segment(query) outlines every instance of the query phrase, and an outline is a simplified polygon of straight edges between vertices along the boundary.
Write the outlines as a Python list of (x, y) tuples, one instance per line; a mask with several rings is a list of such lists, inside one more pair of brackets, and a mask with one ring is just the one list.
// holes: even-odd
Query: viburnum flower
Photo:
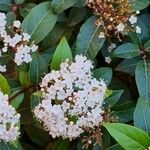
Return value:
[(2, 57), (2, 53), (6, 53), (9, 50), (11, 50), (16, 53), (15, 54), (14, 62), (18, 65), (22, 65), (24, 63), (28, 63), (32, 61), (31, 53), (37, 50), (38, 48), (38, 46), (37, 46), (32, 43), (31, 44), (29, 43), (30, 41), (31, 36), (27, 33), (22, 32), (21, 27), (21, 22), (19, 20), (15, 20), (13, 23), (13, 26), (11, 27), (14, 33), (13, 35), (9, 35), (6, 30), (6, 23), (7, 23), (6, 19), (6, 15), (4, 13), (0, 13), (0, 40), (3, 44), (4, 45), (0, 50), (1, 57)]
[(19, 134), (20, 134), (18, 125), (20, 117), (20, 114), (17, 113), (14, 108), (10, 105), (9, 106), (8, 99), (8, 95), (4, 95), (0, 90), (0, 143), (1, 141), (8, 142), (12, 142), (16, 140), (18, 138)]
[(103, 108), (102, 106), (104, 98), (105, 93), (107, 88), (105, 83), (102, 79), (98, 80), (93, 77), (92, 73), (93, 65), (91, 61), (87, 59), (87, 57), (80, 55), (76, 55), (74, 63), (67, 60), (60, 65), (60, 70), (56, 71), (52, 70), (51, 73), (45, 75), (40, 85), (43, 95), (43, 99), (41, 103), (33, 110), (35, 116), (43, 125), (46, 131), (48, 131), (50, 135), (54, 138), (59, 137), (68, 138), (71, 140), (79, 136), (84, 132), (99, 126), (103, 120)]
[[(93, 11), (95, 15), (99, 17), (96, 21), (96, 25), (98, 26), (102, 26), (103, 27), (105, 36), (112, 37), (115, 35), (120, 39), (120, 36), (126, 34), (129, 30), (133, 30), (137, 31), (138, 30), (134, 29), (136, 27), (133, 25), (137, 23), (137, 19), (136, 15), (139, 14), (139, 11), (134, 12), (131, 5), (128, 0), (87, 0), (87, 6), (89, 6)], [(139, 31), (139, 29), (137, 33), (141, 33)], [(100, 37), (102, 37), (101, 35)]]

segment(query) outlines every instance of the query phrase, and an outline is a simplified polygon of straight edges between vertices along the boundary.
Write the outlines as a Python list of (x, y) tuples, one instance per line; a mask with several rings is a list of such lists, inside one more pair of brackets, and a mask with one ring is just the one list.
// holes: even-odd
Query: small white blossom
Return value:
[(117, 27), (116, 27), (118, 32), (123, 32), (125, 28), (125, 25), (123, 23), (119, 23), (121, 24), (117, 25)]
[(138, 26), (136, 26), (136, 33), (142, 34), (141, 33), (141, 28)]
[(115, 47), (116, 49), (116, 44), (112, 43), (111, 44), (108, 48), (108, 52), (111, 52)]
[(112, 60), (111, 59), (110, 57), (105, 57), (105, 62), (109, 64), (110, 64)]
[[(102, 79), (98, 80), (92, 76), (92, 71), (93, 67), (92, 62), (85, 57), (86, 56), (78, 55), (75, 58), (75, 62), (70, 62), (67, 60), (61, 64), (59, 71), (53, 71), (45, 76), (42, 80), (41, 86), (41, 90), (43, 93), (43, 100), (39, 105), (35, 107), (34, 112), (35, 115), (38, 120), (43, 123), (44, 127), (49, 133), (53, 138), (60, 137), (72, 139), (78, 137), (82, 133), (88, 128), (93, 128), (101, 123), (103, 119), (102, 115), (103, 111), (102, 106), (106, 89), (106, 85)], [(58, 102), (54, 104), (56, 100)]]
[(21, 26), (21, 22), (18, 20), (17, 20), (13, 22), (13, 26), (17, 28), (20, 28)]
[(20, 134), (19, 129), (17, 125), (19, 122), (20, 116), (10, 104), (9, 106), (8, 99), (8, 95), (4, 95), (0, 90), (0, 143), (1, 141), (8, 142), (12, 142), (16, 140), (18, 138), (19, 134)]
[(140, 14), (140, 13), (139, 9), (137, 12), (136, 10), (136, 14)]
[(129, 18), (129, 21), (132, 25), (136, 23), (137, 23), (137, 17), (133, 15)]
[(100, 32), (99, 37), (100, 38), (105, 38), (105, 33), (104, 32)]
[(29, 41), (31, 37), (29, 34), (25, 33), (23, 33), (23, 41)]
[(6, 65), (2, 65), (4, 66), (0, 65), (0, 72), (6, 72)]

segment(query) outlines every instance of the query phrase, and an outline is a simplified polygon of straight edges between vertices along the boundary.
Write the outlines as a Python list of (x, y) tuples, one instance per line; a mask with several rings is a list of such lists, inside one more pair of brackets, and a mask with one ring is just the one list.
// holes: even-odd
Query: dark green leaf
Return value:
[(136, 109), (135, 107), (134, 118), (134, 125), (139, 128), (140, 128), (148, 133), (150, 133), (150, 121), (149, 117), (150, 113), (150, 106), (148, 102), (141, 98), (139, 98), (137, 104)]
[(140, 61), (137, 65), (135, 73), (136, 81), (136, 82), (141, 99), (142, 98), (148, 102), (149, 102), (150, 105), (150, 61)]
[[(23, 93), (18, 95), (9, 103), (13, 106), (16, 110), (17, 110), (23, 101), (24, 99), (24, 94)], [(19, 92), (20, 91), (17, 91), (13, 93), (12, 96)]]
[(48, 65), (45, 61), (43, 57), (37, 53), (35, 53), (32, 55), (32, 59), (33, 59), (31, 63), (30, 62), (29, 76), (32, 83), (36, 84), (40, 82), (41, 81), (41, 77), (43, 77), (45, 72), (46, 74), (48, 71)]
[(27, 4), (21, 9), (20, 10), (20, 14), (24, 19), (26, 17), (32, 8), (36, 6), (37, 5), (33, 3), (29, 3)]
[(115, 69), (116, 71), (120, 71), (126, 73), (130, 73), (128, 74), (134, 75), (135, 73), (136, 66), (139, 61), (141, 60), (140, 57), (133, 57), (135, 58), (126, 59), (121, 62)]
[(3, 11), (9, 11), (11, 9), (12, 1), (13, 0), (0, 0), (0, 10)]
[(44, 2), (42, 3), (41, 3), (37, 6), (32, 9), (29, 13), (24, 20), (22, 24), (22, 29), (23, 27), (24, 32), (26, 32), (31, 35), (31, 39), (37, 44), (38, 43), (46, 37), (46, 36), (51, 30), (54, 26), (57, 20), (57, 15), (55, 15), (52, 11), (50, 7), (50, 2)]
[(90, 18), (83, 24), (83, 26), (81, 28), (79, 33), (77, 37), (76, 48), (76, 53), (78, 54), (82, 54), (87, 56), (91, 59), (94, 59), (100, 50), (104, 43), (105, 39), (99, 38), (99, 34), (102, 29), (102, 28), (99, 27), (95, 25), (95, 23), (96, 17), (94, 16)]
[(60, 13), (67, 9), (68, 8), (74, 5), (78, 0), (52, 0), (52, 2), (51, 6), (54, 12), (59, 14)]
[(99, 79), (103, 79), (107, 85), (109, 85), (111, 81), (113, 72), (112, 73), (112, 69), (108, 67), (104, 67), (96, 69), (93, 71), (93, 73), (95, 78), (99, 80)]
[(113, 107), (119, 100), (123, 92), (123, 90), (114, 90), (111, 95), (107, 98), (106, 97), (104, 107), (107, 108), (110, 106), (111, 107)]
[(120, 45), (122, 46), (117, 47), (115, 51), (114, 50), (113, 54), (114, 57), (125, 58), (130, 58), (140, 55), (140, 51), (138, 47), (139, 46), (134, 45), (136, 44), (130, 43), (126, 43), (124, 44)]
[(132, 7), (135, 11), (137, 10), (141, 10), (147, 7), (150, 3), (150, 1), (148, 0), (136, 0), (132, 1), (134, 0), (129, 0), (130, 3)]

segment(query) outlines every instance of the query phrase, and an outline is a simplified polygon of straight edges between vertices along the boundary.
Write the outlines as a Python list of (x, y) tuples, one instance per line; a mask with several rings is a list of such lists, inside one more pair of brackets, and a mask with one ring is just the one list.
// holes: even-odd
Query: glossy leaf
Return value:
[(85, 55), (91, 59), (94, 59), (100, 50), (104, 43), (105, 39), (106, 38), (99, 38), (99, 34), (102, 29), (102, 28), (99, 27), (94, 24), (94, 23), (97, 18), (94, 16), (90, 18), (83, 24), (77, 37), (76, 46), (76, 54), (81, 54)]
[(137, 104), (137, 105), (134, 112), (134, 125), (139, 128), (140, 128), (145, 131), (145, 132), (150, 133), (150, 121), (149, 117), (150, 113), (150, 106), (148, 102), (141, 98), (139, 98)]
[(108, 131), (115, 140), (126, 150), (136, 150), (134, 149), (142, 150), (146, 149), (150, 144), (150, 139), (149, 135), (145, 133), (145, 132), (138, 128), (128, 125), (127, 125), (120, 123), (104, 123), (103, 125)]
[(132, 43), (125, 43), (127, 44), (123, 44), (116, 48), (116, 49), (113, 53), (113, 57), (126, 58), (130, 58), (140, 55), (140, 51), (138, 47), (139, 46), (137, 46)]
[(70, 1), (66, 0), (52, 0), (52, 2), (51, 6), (54, 12), (59, 14), (60, 13), (67, 9), (68, 8), (74, 5), (78, 0), (68, 0)]
[(101, 68), (95, 69), (93, 72), (94, 77), (99, 80), (100, 79), (104, 80), (107, 85), (109, 85), (111, 81), (113, 73), (111, 68), (107, 67), (103, 67)]
[(24, 32), (26, 32), (31, 35), (31, 39), (36, 43), (38, 43), (45, 38), (54, 26), (57, 20), (57, 15), (53, 13), (50, 6), (50, 2), (44, 2), (42, 3), (41, 3), (32, 9), (29, 13), (25, 18), (22, 24), (22, 29), (23, 27)]
[(4, 93), (10, 95), (10, 88), (8, 83), (5, 77), (0, 74), (0, 90)]
[(57, 47), (57, 48), (54, 54), (51, 65), (51, 69), (55, 70), (59, 69), (61, 63), (65, 61), (67, 59), (72, 60), (72, 53), (70, 48), (67, 42), (66, 38), (62, 38), (62, 39)]
[(150, 104), (150, 61), (141, 61), (137, 64), (135, 74), (136, 82), (141, 99), (142, 98)]
[(30, 79), (33, 84), (35, 84), (40, 83), (38, 82), (42, 80), (41, 79), (44, 75), (44, 74), (48, 72), (48, 65), (45, 61), (43, 57), (37, 53), (35, 53), (32, 55), (32, 59), (33, 59), (31, 63), (30, 62), (29, 77)]

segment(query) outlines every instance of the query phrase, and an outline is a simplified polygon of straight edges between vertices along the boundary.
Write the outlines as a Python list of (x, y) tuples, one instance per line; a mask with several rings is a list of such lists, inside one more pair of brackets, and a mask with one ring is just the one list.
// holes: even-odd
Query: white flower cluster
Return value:
[(61, 64), (59, 71), (53, 71), (45, 76), (42, 81), (41, 85), (41, 90), (43, 93), (43, 100), (39, 105), (35, 107), (34, 112), (35, 116), (44, 126), (45, 130), (49, 131), (49, 133), (53, 138), (62, 136), (63, 138), (67, 138), (72, 139), (77, 137), (87, 129), (96, 128), (94, 127), (99, 126), (103, 119), (102, 114), (103, 114), (103, 110), (102, 106), (106, 89), (106, 85), (102, 79), (98, 80), (93, 77), (91, 70), (93, 67), (92, 62), (85, 57), (86, 56), (78, 55), (75, 58), (75, 62), (70, 62), (67, 60)]
[(20, 65), (25, 62), (26, 63), (28, 63), (32, 61), (31, 53), (37, 50), (38, 47), (37, 46), (33, 44), (29, 45), (29, 41), (31, 37), (26, 33), (22, 33), (21, 28), (21, 24), (19, 20), (14, 21), (12, 29), (14, 30), (14, 36), (7, 34), (6, 27), (7, 22), (6, 21), (6, 15), (4, 13), (0, 13), (0, 41), (2, 41), (4, 46), (2, 47), (4, 48), (0, 49), (0, 55), (1, 57), (2, 53), (5, 53), (9, 50), (7, 49), (11, 49), (15, 52), (15, 56), (14, 60), (17, 65)]
[(17, 125), (19, 121), (20, 117), (20, 114), (17, 113), (14, 108), (10, 105), (9, 106), (8, 99), (8, 95), (4, 95), (0, 90), (0, 143), (1, 141), (8, 142), (12, 142), (16, 140), (20, 133)]

